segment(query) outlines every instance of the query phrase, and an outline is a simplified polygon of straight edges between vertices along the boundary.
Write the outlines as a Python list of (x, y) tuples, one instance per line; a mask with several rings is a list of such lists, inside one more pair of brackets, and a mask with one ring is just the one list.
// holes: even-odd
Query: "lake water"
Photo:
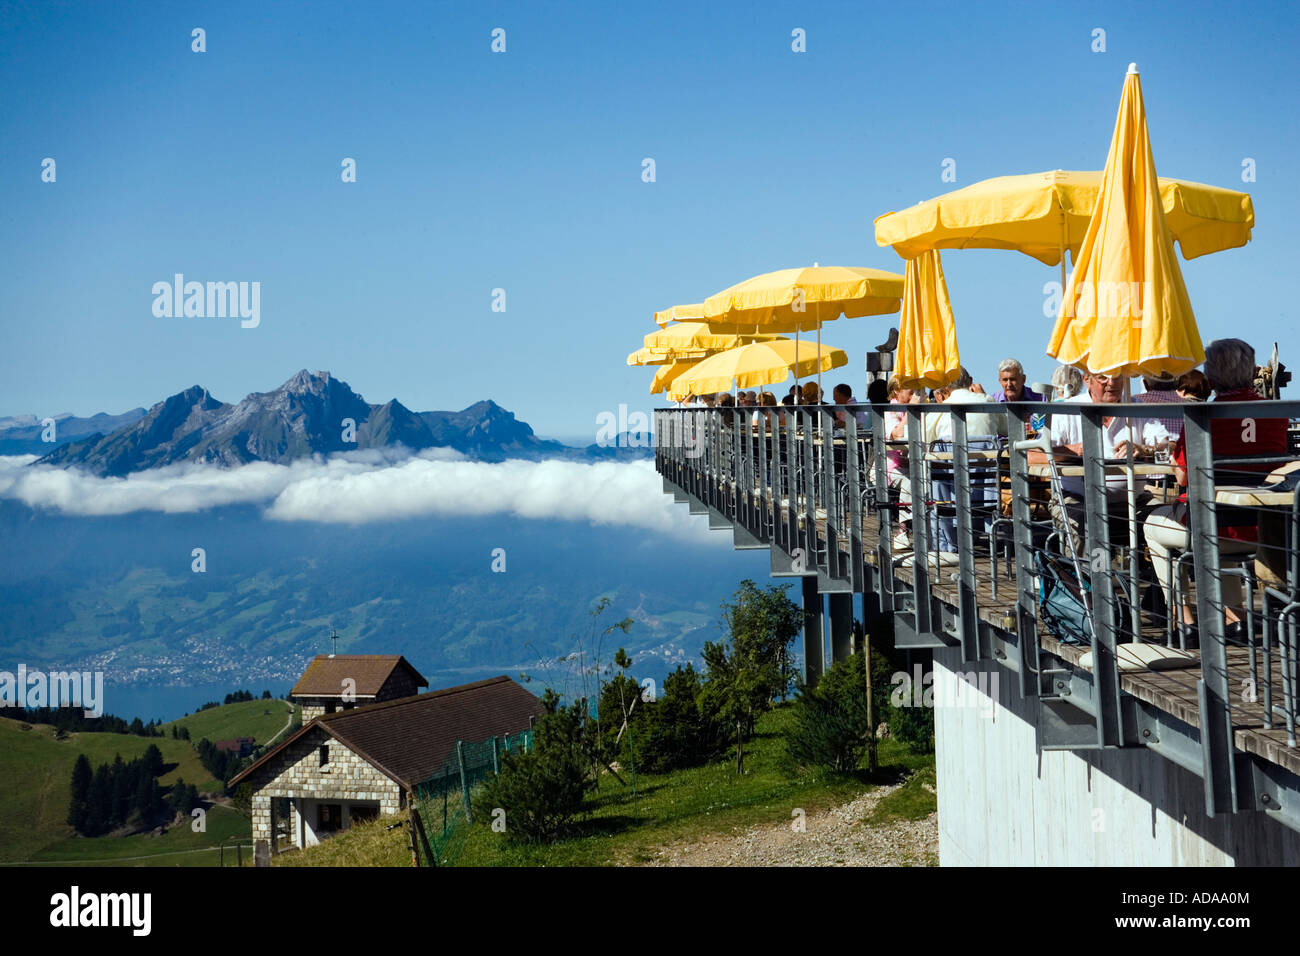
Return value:
[(168, 722), (194, 712), (203, 704), (212, 700), (223, 701), (226, 695), (237, 690), (248, 690), (259, 698), (264, 690), (269, 690), (273, 696), (280, 697), (288, 693), (292, 685), (285, 682), (271, 682), (254, 686), (236, 687), (227, 684), (186, 687), (153, 687), (145, 685), (107, 685), (104, 689), (104, 712), (130, 720), (137, 716), (146, 723), (153, 719)]

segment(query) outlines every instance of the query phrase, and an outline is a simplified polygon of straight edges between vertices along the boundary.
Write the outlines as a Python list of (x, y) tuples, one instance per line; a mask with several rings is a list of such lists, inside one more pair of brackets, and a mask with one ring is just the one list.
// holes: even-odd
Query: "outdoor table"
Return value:
[(1220, 486), (1216, 488), (1215, 501), (1219, 504), (1260, 508), (1258, 515), (1258, 549), (1255, 561), (1256, 577), (1260, 585), (1283, 589), (1287, 584), (1287, 519), (1295, 501), (1295, 491), (1271, 491), (1266, 484), (1259, 486)]
[[(1008, 452), (989, 449), (972, 449), (967, 452), (968, 460), (991, 460), (1008, 457)], [(925, 461), (935, 461), (950, 462), (956, 457), (954, 452), (932, 451), (925, 454)]]
[[(1173, 464), (1134, 461), (1133, 472), (1135, 476), (1150, 476), (1171, 475), (1175, 473)], [(1062, 477), (1082, 477), (1084, 473), (1084, 466), (1080, 464), (1056, 464), (1056, 472)], [(1044, 463), (1042, 464), (1029, 464), (1028, 469), (1031, 476), (1044, 478), (1051, 476), (1051, 465)], [(1113, 464), (1106, 467), (1107, 475), (1124, 474), (1128, 466), (1124, 464)]]

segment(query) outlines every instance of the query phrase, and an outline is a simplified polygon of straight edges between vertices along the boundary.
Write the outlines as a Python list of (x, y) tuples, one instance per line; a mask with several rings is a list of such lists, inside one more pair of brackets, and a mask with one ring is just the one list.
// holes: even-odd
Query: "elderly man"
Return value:
[[(1061, 478), (1062, 498), (1052, 500), (1051, 511), (1058, 524), (1067, 524), (1078, 547), (1083, 548), (1085, 515), (1084, 496), (1084, 480), (1081, 475)], [(1126, 476), (1119, 471), (1106, 475), (1106, 490), (1112, 542), (1127, 540), (1128, 505)], [(1053, 414), (1051, 425), (1051, 442), (1056, 456), (1083, 457), (1083, 432), (1082, 415)], [(1117, 404), (1122, 400), (1124, 379), (1118, 376), (1086, 374), (1084, 378), (1086, 392), (1064, 404)], [(1125, 418), (1107, 417), (1102, 420), (1102, 455), (1107, 458), (1125, 458), (1131, 437)], [(1142, 522), (1153, 504), (1145, 494), (1137, 500), (1137, 521)], [(1153, 457), (1153, 449), (1139, 443), (1134, 443), (1134, 459)], [(1041, 452), (1029, 452), (1029, 463), (1046, 463), (1046, 456)], [(1163, 440), (1168, 440), (1168, 434), (1163, 432)], [(1135, 428), (1142, 424), (1135, 420)]]
[(1045, 397), (1026, 386), (1026, 376), (1020, 362), (1012, 358), (1006, 358), (999, 363), (998, 370), (999, 381), (1002, 387), (993, 397), (994, 402), (1045, 402)]

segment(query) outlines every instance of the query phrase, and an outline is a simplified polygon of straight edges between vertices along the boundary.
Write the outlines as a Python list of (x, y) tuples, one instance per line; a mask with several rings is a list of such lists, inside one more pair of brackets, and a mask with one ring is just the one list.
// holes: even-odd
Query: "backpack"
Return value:
[(1053, 635), (1064, 644), (1090, 644), (1092, 632), (1082, 593), (1091, 591), (1089, 582), (1080, 583), (1066, 561), (1041, 551), (1035, 551), (1035, 561), (1039, 582), (1039, 618)]
[[(1081, 582), (1075, 573), (1072, 562), (1067, 558), (1042, 551), (1035, 551), (1035, 562), (1039, 583), (1039, 618), (1052, 634), (1063, 644), (1072, 645), (1091, 644), (1092, 632), (1084, 594), (1091, 605), (1091, 583), (1086, 578)], [(1117, 632), (1123, 633), (1130, 628), (1128, 584), (1118, 575), (1112, 574), (1115, 580), (1114, 597), (1117, 620)]]

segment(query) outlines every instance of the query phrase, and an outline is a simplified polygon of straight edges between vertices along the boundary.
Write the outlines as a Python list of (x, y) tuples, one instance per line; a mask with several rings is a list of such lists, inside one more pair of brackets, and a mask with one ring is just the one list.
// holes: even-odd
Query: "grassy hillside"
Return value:
[[(461, 866), (588, 866), (637, 864), (653, 859), (653, 851), (666, 844), (757, 825), (790, 823), (792, 808), (801, 808), (809, 814), (848, 802), (879, 783), (910, 775), (908, 785), (881, 801), (879, 823), (894, 819), (919, 819), (934, 810), (934, 794), (922, 785), (933, 780), (933, 755), (915, 755), (893, 739), (880, 742), (880, 773), (872, 780), (864, 772), (843, 777), (797, 771), (786, 756), (783, 732), (793, 714), (790, 706), (782, 706), (758, 720), (756, 738), (746, 744), (745, 775), (737, 779), (733, 760), (668, 774), (637, 776), (635, 798), (629, 776), (626, 788), (610, 777), (603, 778), (600, 792), (589, 799), (590, 814), (577, 836), (549, 845), (515, 845), (483, 825), (469, 828), (454, 863)], [(377, 821), (349, 831), (308, 850), (284, 853), (275, 859), (278, 865), (337, 866), (410, 866), (406, 828), (384, 829), (404, 817), (380, 817)]]
[(167, 773), (159, 778), (161, 786), (170, 786), (179, 777), (205, 791), (217, 791), (221, 785), (202, 767), (190, 741), (101, 733), (74, 733), (62, 741), (54, 739), (54, 727), (35, 724), (23, 731), (21, 722), (0, 717), (0, 780), (4, 780), (4, 793), (0, 803), (0, 863), (27, 860), (43, 848), (72, 836), (73, 831), (66, 823), (72, 769), (79, 754), (85, 753), (93, 766), (112, 761), (118, 753), (127, 761), (141, 756), (152, 742), (162, 751)]
[[(241, 838), (244, 845), (243, 858), (251, 858), (251, 826), (249, 820), (230, 807), (217, 805), (207, 811), (205, 832), (195, 833), (189, 825), (176, 826), (160, 836), (142, 834), (125, 837), (106, 836), (94, 838), (72, 837), (50, 844), (33, 855), (31, 861), (49, 865), (71, 865), (216, 866), (220, 857), (217, 847), (224, 839)], [(231, 865), (235, 859), (234, 848), (226, 847), (226, 864)]]
[[(252, 736), (259, 745), (267, 743), (283, 729), (288, 720), (291, 705), (281, 699), (260, 699), (225, 705), (198, 712), (164, 725), (163, 732), (170, 736), (171, 726), (186, 727), (194, 743), (204, 738), (214, 741)], [(295, 713), (300, 713), (300, 708), (295, 708)]]

